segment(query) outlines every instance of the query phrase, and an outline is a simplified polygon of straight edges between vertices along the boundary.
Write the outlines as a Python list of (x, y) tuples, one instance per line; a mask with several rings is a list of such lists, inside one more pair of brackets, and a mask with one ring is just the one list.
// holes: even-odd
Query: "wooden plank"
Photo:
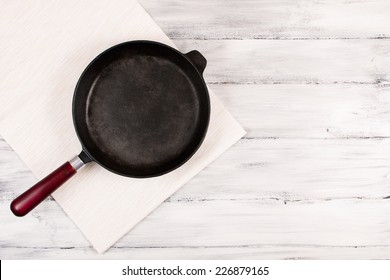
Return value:
[(241, 259), (245, 260), (252, 259), (262, 259), (266, 260), (279, 259), (291, 260), (292, 259), (323, 259), (327, 260), (332, 259), (336, 260), (345, 259), (353, 260), (356, 259), (389, 259), (389, 246), (342, 246), (338, 247), (332, 246), (289, 246), (285, 245), (275, 246), (269, 246), (268, 245), (255, 247), (213, 247), (209, 248), (205, 247), (195, 248), (190, 247), (158, 248), (112, 247), (109, 251), (102, 255), (96, 254), (90, 247), (52, 247), (48, 248), (32, 247), (5, 247), (1, 248), (1, 255), (7, 256), (7, 259), (115, 259), (137, 260), (174, 259), (186, 259), (190, 260), (197, 259)]
[[(239, 200), (251, 202), (255, 201), (266, 204), (275, 201), (282, 203), (313, 203), (325, 200), (362, 199), (385, 199), (389, 197), (390, 168), (390, 139), (258, 139), (243, 139), (226, 152), (181, 189), (166, 201), (171, 202), (197, 202), (218, 200), (222, 201)], [(2, 184), (1, 194), (3, 202), (8, 202), (36, 181), (12, 151), (0, 153), (6, 156), (8, 162), (0, 172), (0, 176)]]
[(241, 141), (202, 172), (170, 199), (174, 201), (187, 200), (201, 201), (206, 200), (241, 200), (256, 201), (260, 203), (268, 203), (268, 199), (288, 203), (294, 202), (305, 203), (315, 203), (324, 200), (357, 198), (355, 199), (384, 199), (389, 198), (390, 162), (388, 155), (390, 151), (390, 139), (341, 139), (327, 140), (315, 139), (311, 140), (303, 139), (247, 139)]
[(390, 79), (390, 47), (389, 40), (294, 40), (288, 41), (268, 40), (175, 40), (175, 44), (184, 52), (197, 48), (209, 60), (205, 72), (205, 78), (208, 83), (221, 83), (240, 84), (244, 83), (255, 84), (278, 84), (282, 83), (323, 84), (345, 83), (350, 84), (376, 84), (380, 86), (388, 86)]
[(389, 88), (375, 85), (353, 85), (347, 84), (311, 85), (222, 85), (218, 84), (210, 86), (232, 114), (247, 131), (246, 137), (251, 138), (368, 138), (385, 138), (390, 136), (390, 99)]
[(140, 0), (140, 2), (168, 35), (170, 38), (201, 39), (253, 39), (274, 38), (278, 39), (317, 38), (382, 38), (390, 35), (390, 18), (388, 12), (390, 8), (390, 2), (385, 0), (357, 0), (353, 1), (325, 0), (320, 1), (304, 0), (245, 0), (241, 1), (229, 0), (189, 0), (185, 1), (167, 0)]
[[(181, 248), (187, 249), (218, 248), (231, 248), (231, 252), (243, 252), (247, 248), (269, 248), (296, 247), (317, 249), (334, 247), (339, 248), (369, 247), (373, 248), (390, 246), (390, 238), (388, 234), (388, 219), (390, 212), (390, 204), (384, 200), (344, 200), (342, 201), (326, 201), (309, 204), (275, 202), (269, 203), (238, 201), (214, 201), (191, 203), (165, 203), (154, 212), (115, 245), (118, 248), (156, 248), (176, 248), (176, 254), (181, 254)], [(15, 254), (26, 251), (26, 248), (47, 250), (51, 248), (66, 249), (89, 248), (88, 242), (84, 239), (78, 229), (72, 225), (70, 220), (60, 218), (64, 215), (54, 201), (49, 201), (44, 207), (37, 210), (23, 221), (23, 227), (19, 226), (20, 220), (7, 214), (4, 210), (4, 203), (0, 206), (3, 216), (0, 244), (1, 248), (14, 248)], [(390, 253), (388, 249), (385, 257), (390, 258)], [(0, 250), (0, 257), (3, 257), (4, 252)], [(377, 255), (384, 257), (384, 253)]]

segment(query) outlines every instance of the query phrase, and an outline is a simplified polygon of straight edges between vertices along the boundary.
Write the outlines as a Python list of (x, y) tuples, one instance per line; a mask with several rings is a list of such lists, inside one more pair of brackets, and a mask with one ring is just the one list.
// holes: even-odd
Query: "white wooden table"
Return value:
[[(246, 136), (162, 205), (106, 253), (99, 256), (53, 200), (49, 200), (26, 219), (29, 234), (15, 221), (0, 221), (0, 259), (58, 258), (71, 259), (95, 258), (122, 259), (214, 259), (288, 259), (292, 258), (315, 259), (390, 259), (390, 1), (360, 0), (351, 1), (331, 0), (271, 0), (207, 0), (186, 1), (170, 0), (139, 1), (182, 51), (197, 49), (207, 57), (209, 64), (204, 76), (212, 89), (248, 132)], [(7, 211), (12, 198), (36, 181), (29, 171), (4, 140), (0, 140), (0, 212)]]

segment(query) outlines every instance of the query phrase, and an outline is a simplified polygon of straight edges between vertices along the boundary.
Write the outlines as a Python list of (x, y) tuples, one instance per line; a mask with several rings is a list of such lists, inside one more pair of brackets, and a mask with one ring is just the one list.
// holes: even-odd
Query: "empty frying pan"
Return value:
[(206, 65), (206, 60), (197, 50), (184, 54), (166, 45), (150, 41), (130, 41), (112, 47), (97, 56), (87, 67), (78, 81), (73, 98), (73, 120), (75, 129), (82, 146), (81, 153), (61, 166), (14, 200), (11, 204), (11, 211), (18, 216), (24, 216), (71, 177), (86, 163), (93, 161), (110, 171), (123, 176), (144, 178), (162, 175), (182, 165), (196, 152), (205, 137), (210, 117), (210, 104), (208, 92), (202, 74)]

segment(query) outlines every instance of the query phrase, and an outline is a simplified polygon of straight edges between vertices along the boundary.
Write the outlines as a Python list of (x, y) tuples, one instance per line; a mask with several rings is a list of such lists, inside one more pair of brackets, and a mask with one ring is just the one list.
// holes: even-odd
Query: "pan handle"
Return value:
[(207, 62), (206, 58), (198, 51), (196, 49), (185, 54), (190, 61), (192, 62), (199, 72), (201, 74), (203, 74), (207, 64)]
[(86, 164), (81, 160), (78, 155), (71, 160), (65, 163), (33, 186), (11, 202), (10, 208), (14, 215), (19, 216), (24, 216), (32, 210), (46, 198), (63, 184), (76, 173), (78, 169), (79, 169)]

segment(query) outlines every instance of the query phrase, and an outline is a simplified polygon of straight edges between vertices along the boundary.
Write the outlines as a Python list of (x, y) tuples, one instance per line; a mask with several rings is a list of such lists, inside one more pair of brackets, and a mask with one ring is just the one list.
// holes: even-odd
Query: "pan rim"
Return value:
[[(170, 46), (157, 41), (145, 40), (133, 40), (120, 43), (110, 47), (99, 54), (89, 63), (83, 71), (78, 80), (73, 94), (72, 103), (72, 117), (74, 129), (81, 145), (82, 151), (90, 160), (95, 162), (105, 169), (115, 174), (126, 177), (143, 179), (141, 178), (151, 178), (160, 176), (169, 173), (185, 164), (190, 159), (193, 157), (203, 143), (208, 131), (210, 120), (211, 110), (210, 97), (207, 85), (202, 75), (194, 64), (185, 54)], [(205, 120), (205, 127), (199, 140), (196, 146), (194, 145), (193, 151), (183, 160), (169, 168), (165, 169), (160, 172), (156, 172), (152, 174), (143, 175), (126, 173), (120, 172), (114, 169), (102, 162), (96, 159), (86, 146), (80, 135), (76, 124), (75, 107), (79, 86), (87, 72), (97, 60), (107, 53), (117, 48), (127, 45), (131, 45), (134, 44), (145, 44), (156, 45), (170, 50), (186, 60), (190, 63), (196, 72), (203, 86), (206, 95), (205, 104), (203, 105), (207, 111), (207, 116), (204, 116)]]

